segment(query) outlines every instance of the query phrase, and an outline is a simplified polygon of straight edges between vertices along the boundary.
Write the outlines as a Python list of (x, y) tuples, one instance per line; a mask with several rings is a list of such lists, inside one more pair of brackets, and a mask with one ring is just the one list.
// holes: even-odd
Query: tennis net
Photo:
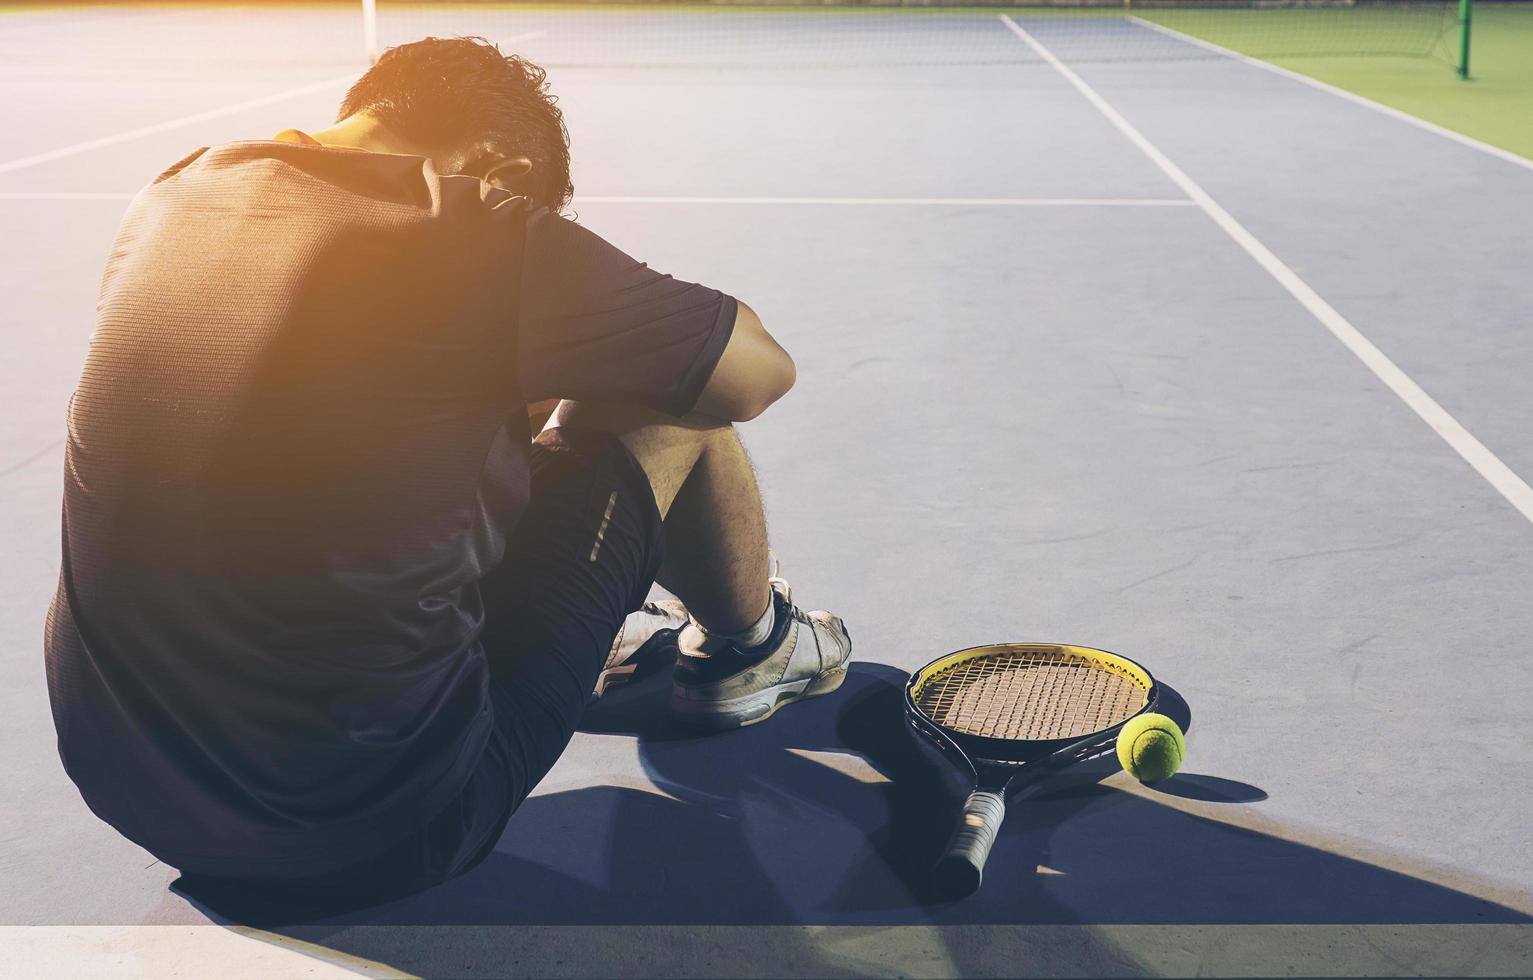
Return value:
[(841, 6), (785, 0), (764, 4), (645, 2), (555, 4), (482, 0), (369, 0), (363, 4), (365, 39), (370, 53), (421, 37), (479, 35), (550, 67), (748, 70), (850, 68), (913, 65), (1013, 64), (1038, 61), (1040, 56), (1002, 20), (1008, 17), (1064, 60), (1072, 62), (1176, 60), (1216, 56), (1198, 39), (1261, 58), (1320, 55), (1437, 57), (1452, 64), (1459, 25), (1457, 0), (1072, 0), (1035, 4), (965, 0), (912, 0)]

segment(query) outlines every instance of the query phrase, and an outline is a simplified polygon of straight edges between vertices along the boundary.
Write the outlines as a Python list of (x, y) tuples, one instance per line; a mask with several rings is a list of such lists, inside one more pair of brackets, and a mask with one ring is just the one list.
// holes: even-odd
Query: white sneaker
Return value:
[(786, 704), (835, 691), (844, 680), (851, 652), (849, 633), (841, 619), (821, 609), (805, 613), (792, 604), (790, 587), (783, 579), (774, 577), (771, 583), (776, 620), (771, 637), (758, 646), (743, 649), (733, 642), (708, 635), (692, 624), (677, 635), (678, 652), (671, 703), (673, 714), (680, 720), (703, 727), (721, 730), (746, 726), (765, 720)]
[(631, 681), (637, 670), (650, 658), (676, 645), (676, 636), (689, 621), (688, 612), (679, 600), (669, 599), (656, 602), (647, 602), (638, 610), (628, 615), (620, 627), (595, 685), (591, 700), (595, 701), (611, 688)]

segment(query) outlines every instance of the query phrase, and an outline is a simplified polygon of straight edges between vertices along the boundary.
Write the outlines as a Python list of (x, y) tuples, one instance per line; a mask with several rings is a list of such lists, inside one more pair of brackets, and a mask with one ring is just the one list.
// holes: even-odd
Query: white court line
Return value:
[(1007, 14), (1000, 14), (1001, 22), (1059, 73), (1098, 110), (1283, 287), (1527, 519), (1533, 522), (1533, 489), (1497, 457), (1358, 330), (1167, 157), (1085, 81)]
[(575, 195), (575, 204), (845, 204), (849, 206), (956, 207), (1192, 207), (1194, 202), (1184, 198), (666, 198), (643, 198), (639, 196), (591, 196)]
[(575, 195), (575, 204), (844, 204), (850, 206), (957, 207), (1192, 207), (1194, 202), (1184, 198), (674, 198), (668, 195), (650, 199), (643, 196), (591, 196)]
[(1533, 169), (1533, 161), (1516, 153), (1463, 134), (1293, 70), (1276, 65), (1149, 21), (1134, 15), (1129, 15), (1128, 19), (1142, 26), (1160, 33), (1302, 83), (1464, 145), (1528, 169)]
[(122, 201), (131, 200), (135, 195), (131, 193), (107, 192), (66, 192), (44, 191), (23, 191), (19, 192), (0, 192), (0, 200), (37, 200), (60, 201), (74, 200), (89, 201)]
[[(0, 174), (8, 173), (44, 163), (155, 134), (265, 106), (353, 81), (359, 76), (354, 72), (285, 91), (123, 132), (2, 163), (0, 163)], [(506, 38), (505, 44), (542, 36), (545, 32), (537, 31)]]
[[(409, 978), (413, 975), (390, 966), (305, 941), (249, 927), (201, 924), (176, 926), (0, 926), (0, 955), (14, 975), (38, 978), (112, 977), (131, 978), (195, 977), (214, 973), (224, 980), (263, 980), (274, 977), (302, 977), (308, 980), (355, 980), (359, 978)], [(220, 964), (215, 972), (207, 968), (213, 963)]]
[(352, 81), (357, 77), (355, 72), (278, 93), (190, 115), (9, 161), (0, 164), (0, 174), (7, 173), (147, 136), (269, 105)]
[[(580, 196), (574, 198), (574, 204), (679, 204), (770, 205), (987, 207), (1194, 207), (1197, 203), (1189, 199), (1078, 198), (871, 198), (849, 197), (702, 197), (660, 196)], [(127, 201), (135, 197), (132, 193), (110, 192), (27, 191), (0, 192), (0, 200), (36, 200)]]

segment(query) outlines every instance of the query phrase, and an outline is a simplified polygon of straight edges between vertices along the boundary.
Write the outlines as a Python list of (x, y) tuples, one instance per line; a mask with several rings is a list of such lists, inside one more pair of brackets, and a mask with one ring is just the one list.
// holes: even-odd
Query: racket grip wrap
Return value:
[(945, 897), (956, 898), (971, 894), (979, 888), (983, 875), (983, 868), (1005, 816), (1005, 800), (1001, 794), (980, 789), (972, 793), (965, 802), (958, 824), (934, 872), (934, 883)]

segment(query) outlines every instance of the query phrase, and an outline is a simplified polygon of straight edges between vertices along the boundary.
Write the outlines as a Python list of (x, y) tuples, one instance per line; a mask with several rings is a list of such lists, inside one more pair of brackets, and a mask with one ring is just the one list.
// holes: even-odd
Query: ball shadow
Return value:
[(1258, 787), (1236, 781), (1203, 774), (1179, 773), (1165, 780), (1149, 785), (1156, 792), (1171, 796), (1204, 802), (1242, 804), (1256, 803), (1267, 799), (1268, 795)]

